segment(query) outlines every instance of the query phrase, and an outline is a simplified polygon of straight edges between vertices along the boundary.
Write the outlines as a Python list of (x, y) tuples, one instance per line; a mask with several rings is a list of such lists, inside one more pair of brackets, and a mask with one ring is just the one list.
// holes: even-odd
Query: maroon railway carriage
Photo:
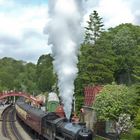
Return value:
[[(42, 132), (42, 118), (46, 116), (46, 113), (43, 112), (39, 109), (32, 109), (35, 107), (32, 107), (27, 104), (25, 104), (21, 103), (19, 106), (19, 104), (17, 105), (16, 106), (16, 110), (18, 114), (18, 116), (24, 123), (25, 121), (27, 125), (28, 123), (29, 128), (30, 127), (37, 132), (39, 133), (37, 134), (41, 134)], [(21, 105), (23, 106), (21, 107), (20, 105)], [(23, 109), (24, 106), (24, 111)], [(36, 115), (37, 114), (39, 115)]]

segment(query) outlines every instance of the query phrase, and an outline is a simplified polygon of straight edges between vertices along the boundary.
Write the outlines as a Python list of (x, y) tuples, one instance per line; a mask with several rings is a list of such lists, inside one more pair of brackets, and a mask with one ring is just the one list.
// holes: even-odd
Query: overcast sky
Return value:
[[(50, 48), (47, 44), (47, 35), (43, 34), (43, 30), (48, 20), (48, 13), (47, 8), (48, 10), (48, 5), (47, 0), (0, 0), (0, 58), (5, 57), (12, 57), (19, 60), (23, 60), (29, 62), (34, 62), (36, 63), (38, 59), (42, 54), (46, 54), (50, 52)], [(87, 14), (85, 15), (84, 20), (88, 19), (88, 15), (91, 11), (96, 10), (103, 19), (106, 28), (110, 27), (114, 27), (122, 23), (131, 23), (139, 25), (140, 21), (140, 12), (139, 8), (140, 2), (139, 0), (89, 0), (88, 2), (85, 6)]]

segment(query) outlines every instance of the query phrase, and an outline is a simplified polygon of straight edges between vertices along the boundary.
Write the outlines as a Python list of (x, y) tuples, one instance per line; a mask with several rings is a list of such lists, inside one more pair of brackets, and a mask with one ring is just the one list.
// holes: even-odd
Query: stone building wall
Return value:
[(95, 113), (92, 108), (84, 106), (83, 109), (84, 107), (84, 122), (86, 122), (86, 126), (91, 129), (93, 130), (94, 125), (96, 122), (96, 117)]

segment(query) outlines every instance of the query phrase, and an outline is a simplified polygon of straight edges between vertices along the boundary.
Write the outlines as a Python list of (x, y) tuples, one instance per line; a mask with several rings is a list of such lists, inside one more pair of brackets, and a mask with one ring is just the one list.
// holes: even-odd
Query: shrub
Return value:
[(132, 139), (135, 140), (140, 140), (140, 129), (133, 128), (132, 132), (131, 133)]

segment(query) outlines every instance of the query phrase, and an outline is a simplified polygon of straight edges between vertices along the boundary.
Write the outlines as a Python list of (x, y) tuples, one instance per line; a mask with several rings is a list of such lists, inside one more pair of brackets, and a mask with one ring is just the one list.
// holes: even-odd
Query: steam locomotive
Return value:
[(45, 112), (40, 109), (33, 107), (25, 102), (23, 99), (18, 99), (16, 102), (15, 109), (16, 107), (16, 113), (17, 115), (22, 121), (36, 132), (38, 133), (39, 139), (58, 140), (93, 140), (93, 132), (87, 128), (86, 127), (84, 123), (73, 123), (69, 121), (65, 118), (63, 118), (58, 115), (54, 112)]

